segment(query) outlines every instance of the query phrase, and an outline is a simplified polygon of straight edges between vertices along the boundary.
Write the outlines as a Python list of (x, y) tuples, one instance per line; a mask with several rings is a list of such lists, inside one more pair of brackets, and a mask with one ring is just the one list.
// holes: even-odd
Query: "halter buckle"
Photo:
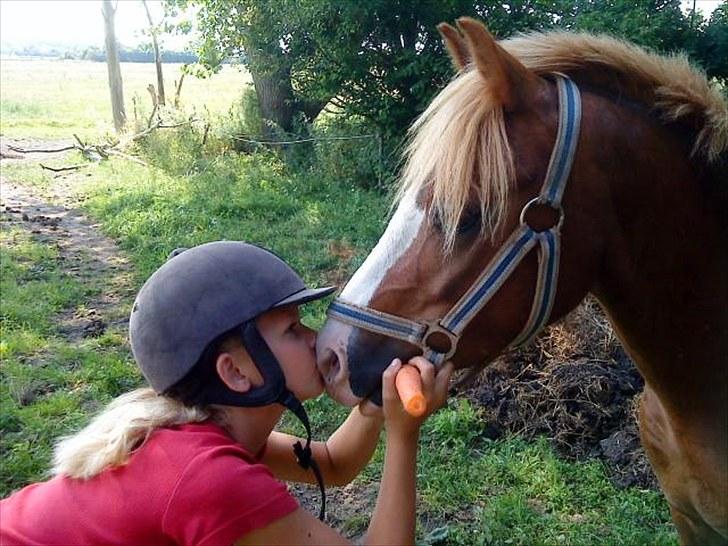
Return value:
[(427, 329), (424, 334), (421, 342), (423, 349), (427, 349), (433, 352), (439, 353), (444, 355), (443, 362), (450, 359), (456, 353), (459, 336), (441, 325), (438, 321), (426, 322)]
[[(542, 195), (532, 199), (526, 203), (520, 214), (520, 224), (525, 226), (537, 233), (552, 230), (552, 229), (559, 233), (565, 217), (563, 209), (560, 205), (555, 205)], [(558, 220), (550, 226), (542, 229), (536, 229), (526, 221), (526, 215), (531, 207), (535, 207), (538, 206), (548, 207), (558, 215)]]

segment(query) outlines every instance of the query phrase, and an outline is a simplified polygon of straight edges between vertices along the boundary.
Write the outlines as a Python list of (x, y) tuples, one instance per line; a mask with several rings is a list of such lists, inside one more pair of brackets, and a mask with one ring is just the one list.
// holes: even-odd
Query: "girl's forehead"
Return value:
[(297, 320), (300, 316), (299, 306), (295, 304), (291, 304), (283, 307), (271, 309), (262, 314), (258, 319), (260, 323), (273, 325), (280, 323), (287, 323), (293, 320)]

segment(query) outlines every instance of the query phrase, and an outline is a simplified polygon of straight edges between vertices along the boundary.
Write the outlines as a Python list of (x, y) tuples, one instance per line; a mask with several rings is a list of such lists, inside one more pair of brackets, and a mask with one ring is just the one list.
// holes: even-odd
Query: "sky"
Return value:
[[(87, 46), (92, 45), (103, 46), (103, 23), (100, 0), (0, 0), (0, 39), (4, 43), (19, 45), (38, 43), (52, 43)], [(119, 0), (116, 18), (116, 31), (118, 40), (125, 46), (134, 46), (145, 40), (140, 34), (140, 30), (147, 27), (146, 15), (140, 0)], [(719, 5), (720, 0), (696, 0), (697, 9), (707, 16)], [(183, 49), (189, 39), (185, 37), (166, 37), (164, 43), (167, 49)], [(159, 20), (163, 11), (160, 0), (147, 0), (155, 22)], [(692, 10), (693, 0), (681, 0), (684, 11)]]
[[(104, 27), (100, 0), (0, 0), (0, 39), (4, 43), (19, 45), (38, 43), (55, 43), (67, 45), (97, 46), (102, 47), (104, 43)], [(133, 46), (148, 40), (140, 34), (141, 30), (147, 28), (148, 24), (144, 8), (140, 0), (119, 0), (115, 20), (115, 25), (118, 42), (126, 46)], [(164, 43), (167, 49), (183, 49), (185, 44), (189, 41), (189, 37), (164, 37)], [(159, 0), (147, 0), (153, 20), (159, 22), (164, 11)]]

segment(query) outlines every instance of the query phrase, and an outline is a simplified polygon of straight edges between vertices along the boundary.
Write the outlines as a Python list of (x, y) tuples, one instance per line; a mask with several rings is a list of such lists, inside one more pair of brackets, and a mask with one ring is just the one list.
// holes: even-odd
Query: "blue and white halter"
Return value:
[[(416, 321), (336, 299), (330, 306), (328, 312), (329, 317), (362, 329), (407, 342), (422, 348), (424, 356), (439, 366), (455, 354), (460, 336), (472, 319), (480, 312), (535, 244), (539, 244), (538, 275), (535, 296), (527, 322), (519, 335), (511, 342), (510, 346), (524, 345), (533, 339), (548, 322), (556, 293), (560, 253), (560, 231), (564, 218), (561, 200), (572, 166), (579, 137), (581, 116), (581, 100), (578, 88), (570, 79), (560, 75), (555, 75), (559, 99), (559, 122), (556, 140), (540, 195), (527, 203), (521, 211), (519, 227), (514, 231), (475, 282), (442, 319), (431, 321)], [(558, 212), (558, 221), (548, 229), (536, 231), (527, 224), (525, 218), (528, 209), (535, 205), (546, 205)]]

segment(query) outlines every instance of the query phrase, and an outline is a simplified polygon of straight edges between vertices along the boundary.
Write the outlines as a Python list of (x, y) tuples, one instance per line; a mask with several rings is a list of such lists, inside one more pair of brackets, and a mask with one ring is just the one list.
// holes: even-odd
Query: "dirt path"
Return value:
[[(125, 331), (129, 305), (133, 296), (130, 264), (115, 242), (101, 233), (98, 224), (94, 224), (77, 206), (76, 198), (73, 193), (74, 177), (64, 174), (57, 177), (51, 187), (43, 192), (0, 174), (0, 212), (3, 226), (19, 228), (30, 232), (35, 240), (57, 249), (65, 272), (88, 287), (94, 295), (74, 309), (68, 309), (61, 313), (59, 332), (71, 341), (86, 337), (99, 336), (109, 327)], [(25, 154), (14, 151), (9, 146), (23, 148), (56, 148), (71, 144), (67, 141), (48, 141), (33, 139), (10, 139), (0, 138), (0, 167), (15, 162), (36, 162), (62, 158), (68, 154), (29, 153)]]

